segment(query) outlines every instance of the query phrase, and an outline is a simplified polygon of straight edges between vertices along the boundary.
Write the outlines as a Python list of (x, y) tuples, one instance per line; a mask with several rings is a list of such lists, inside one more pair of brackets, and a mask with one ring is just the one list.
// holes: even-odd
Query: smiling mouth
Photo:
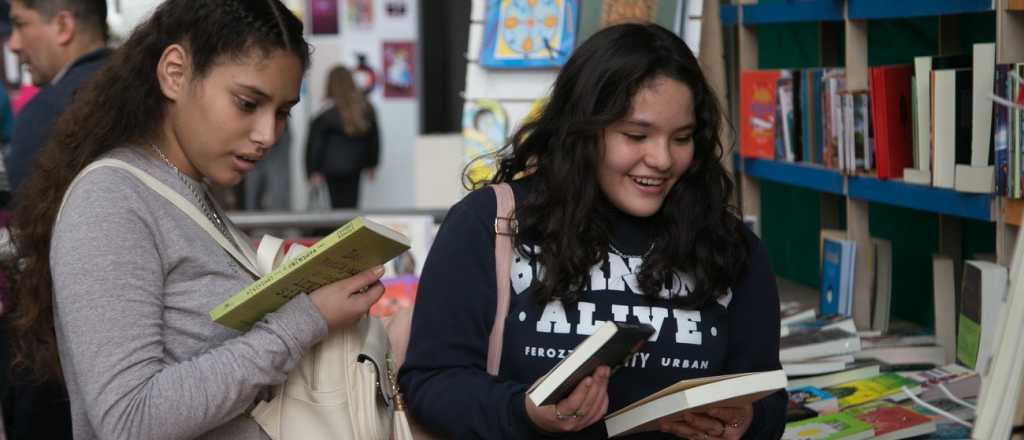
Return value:
[(631, 180), (641, 186), (648, 187), (657, 187), (663, 185), (668, 179), (662, 178), (647, 177), (633, 176), (629, 176)]

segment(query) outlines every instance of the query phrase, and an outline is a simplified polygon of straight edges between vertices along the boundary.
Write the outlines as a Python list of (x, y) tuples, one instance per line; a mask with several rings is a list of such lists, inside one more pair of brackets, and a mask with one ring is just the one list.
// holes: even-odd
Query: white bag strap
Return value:
[[(256, 258), (246, 238), (239, 233), (229, 222), (225, 222), (235, 241), (242, 250), (237, 248), (191, 203), (174, 190), (142, 170), (121, 160), (108, 158), (95, 161), (83, 169), (69, 185), (64, 195), (61, 205), (61, 210), (75, 184), (86, 174), (101, 167), (110, 167), (117, 168), (127, 171), (177, 207), (194, 221), (203, 229), (226, 251), (247, 270), (257, 277), (262, 276), (256, 264)], [(58, 211), (57, 217), (58, 221), (62, 212)]]

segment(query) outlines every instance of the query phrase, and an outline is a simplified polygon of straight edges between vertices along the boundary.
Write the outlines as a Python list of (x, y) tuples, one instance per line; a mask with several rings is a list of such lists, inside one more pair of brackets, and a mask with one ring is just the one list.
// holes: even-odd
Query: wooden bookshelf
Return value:
[[(788, 163), (770, 160), (741, 159), (738, 167), (742, 209), (745, 214), (763, 217), (759, 182), (775, 182), (811, 190), (821, 196), (821, 225), (836, 226), (835, 208), (845, 204), (845, 222), (848, 235), (858, 246), (855, 279), (855, 297), (871, 294), (873, 276), (869, 208), (872, 204), (884, 204), (937, 214), (939, 252), (960, 257), (963, 253), (962, 245), (961, 218), (996, 224), (996, 252), (999, 263), (1008, 264), (1017, 228), (1023, 222), (1024, 201), (1010, 200), (990, 194), (971, 194), (861, 175), (851, 176), (813, 164)], [(839, 25), (845, 36), (837, 41), (823, 41), (832, 36), (820, 35), (820, 44), (839, 44), (845, 57), (841, 61), (845, 69), (847, 90), (868, 90), (868, 29), (872, 21), (924, 17), (938, 17), (938, 49), (934, 55), (955, 53), (962, 48), (962, 33), (971, 31), (958, 26), (961, 14), (987, 13), (995, 17), (997, 63), (1024, 62), (1024, 13), (1017, 12), (1018, 7), (1024, 10), (1024, 0), (804, 0), (799, 2), (746, 2), (721, 8), (721, 16), (728, 18), (736, 33), (738, 66), (739, 71), (759, 69), (758, 26), (786, 23), (819, 23), (822, 27)], [(869, 328), (870, 309), (854, 310), (854, 319), (859, 327)]]

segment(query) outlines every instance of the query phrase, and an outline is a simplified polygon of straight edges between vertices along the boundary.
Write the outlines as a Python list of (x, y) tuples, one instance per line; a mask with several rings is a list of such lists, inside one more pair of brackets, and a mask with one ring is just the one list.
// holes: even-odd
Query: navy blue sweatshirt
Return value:
[[(750, 266), (728, 295), (698, 310), (673, 309), (667, 300), (650, 301), (639, 292), (635, 276), (652, 241), (644, 220), (620, 214), (613, 220), (613, 243), (618, 252), (609, 253), (607, 261), (595, 267), (578, 303), (566, 309), (559, 300), (539, 307), (529, 288), (542, 270), (529, 258), (516, 254), (512, 263), (509, 313), (506, 318), (500, 371), (497, 378), (486, 373), (487, 344), (496, 308), (494, 245), (495, 196), (491, 189), (476, 190), (452, 207), (440, 229), (425, 264), (419, 286), (408, 351), (399, 379), (411, 415), (426, 428), (454, 439), (515, 439), (544, 438), (603, 439), (608, 437), (602, 421), (581, 432), (559, 436), (546, 434), (535, 428), (525, 412), (524, 394), (529, 385), (549, 370), (605, 320), (651, 323), (656, 331), (644, 348), (611, 377), (608, 388), (610, 413), (682, 379), (741, 372), (781, 369), (778, 355), (779, 335), (779, 302), (774, 277), (765, 249), (752, 233), (748, 238), (752, 245)], [(745, 439), (780, 439), (785, 423), (786, 395), (781, 391), (754, 404), (754, 417)], [(511, 185), (518, 201), (523, 200), (529, 184), (518, 180)], [(633, 439), (675, 438), (658, 431), (627, 437)], [(690, 277), (684, 274), (675, 289), (687, 287)]]
[(62, 78), (54, 84), (44, 86), (23, 108), (15, 119), (10, 147), (5, 163), (11, 189), (14, 193), (28, 177), (37, 155), (49, 140), (58, 118), (68, 106), (76, 91), (93, 76), (104, 64), (112, 50), (103, 48), (87, 53), (74, 61)]

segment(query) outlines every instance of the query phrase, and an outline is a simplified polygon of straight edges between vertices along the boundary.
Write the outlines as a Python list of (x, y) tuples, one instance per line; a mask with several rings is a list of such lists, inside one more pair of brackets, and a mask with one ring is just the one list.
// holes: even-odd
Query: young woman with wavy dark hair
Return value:
[[(407, 356), (399, 377), (411, 412), (426, 428), (454, 438), (606, 438), (603, 416), (682, 379), (741, 372), (779, 369), (779, 299), (766, 251), (729, 204), (733, 186), (723, 164), (720, 136), (722, 111), (693, 54), (680, 38), (655, 24), (623, 24), (599, 31), (576, 49), (556, 79), (550, 99), (537, 118), (521, 126), (500, 154), (497, 173), (490, 183), (510, 183), (516, 202), (515, 254), (510, 277), (512, 297), (504, 329), (500, 369), (496, 378), (485, 371), (488, 340), (495, 316), (494, 225), (496, 198), (490, 189), (475, 190), (451, 209), (435, 240), (421, 277)], [(524, 396), (525, 390), (606, 320), (650, 323), (656, 330), (643, 349), (613, 375), (603, 366), (559, 403), (538, 408)], [(660, 426), (662, 432), (646, 432), (628, 438), (753, 439), (779, 438), (783, 432), (786, 397), (784, 391), (747, 406), (713, 408)]]
[[(13, 317), (17, 363), (46, 377), (62, 377), (68, 387), (75, 439), (265, 438), (258, 425), (245, 414), (265, 387), (281, 383), (305, 351), (333, 329), (353, 324), (384, 291), (376, 280), (384, 270), (379, 267), (297, 297), (243, 333), (212, 323), (207, 312), (256, 279), (195, 221), (128, 171), (111, 167), (98, 168), (74, 180), (86, 166), (100, 159), (118, 159), (153, 177), (194, 207), (238, 249), (249, 246), (210, 197), (205, 185), (235, 185), (260, 160), (282, 132), (291, 107), (298, 101), (301, 78), (309, 62), (309, 48), (302, 36), (302, 24), (277, 0), (166, 0), (132, 34), (95, 78), (80, 90), (69, 110), (59, 120), (53, 141), (45, 148), (31, 178), (19, 194), (12, 231), (19, 258)], [(352, 293), (371, 285), (366, 295)]]

